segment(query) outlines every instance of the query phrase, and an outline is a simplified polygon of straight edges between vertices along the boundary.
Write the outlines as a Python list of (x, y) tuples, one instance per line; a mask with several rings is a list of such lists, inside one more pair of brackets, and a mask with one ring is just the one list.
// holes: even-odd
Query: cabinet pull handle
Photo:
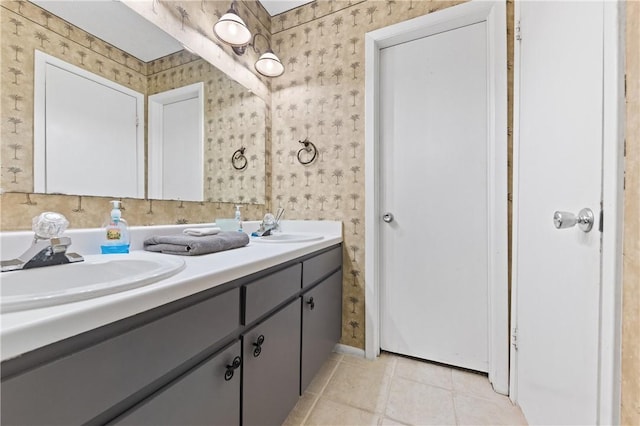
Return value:
[(253, 346), (255, 346), (253, 353), (254, 358), (255, 357), (258, 357), (261, 353), (261, 347), (265, 340), (264, 335), (260, 335), (257, 339), (255, 343), (253, 343)]
[(314, 299), (315, 298), (311, 297), (310, 298), (306, 303), (310, 306), (310, 310), (313, 310), (315, 308), (315, 304)]
[(235, 370), (241, 366), (242, 360), (240, 356), (236, 356), (233, 360), (232, 363), (227, 365), (226, 368), (225, 377), (224, 375), (225, 381), (227, 381), (231, 380), (234, 374), (234, 370)]

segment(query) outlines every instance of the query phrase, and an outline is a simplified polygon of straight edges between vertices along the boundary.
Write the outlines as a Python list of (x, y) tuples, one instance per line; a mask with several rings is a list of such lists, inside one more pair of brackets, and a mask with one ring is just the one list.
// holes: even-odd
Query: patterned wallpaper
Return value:
[(626, 14), (626, 108), (625, 191), (623, 267), (622, 370), (622, 390), (621, 425), (640, 425), (640, 419), (640, 2), (628, 0)]
[[(457, 1), (409, 0), (361, 1), (320, 0), (272, 18), (253, 0), (240, 1), (241, 14), (252, 30), (258, 28), (271, 38), (273, 47), (286, 66), (286, 74), (272, 81), (263, 81), (272, 91), (271, 112), (267, 110), (267, 122), (273, 125), (267, 132), (267, 204), (250, 206), (242, 210), (245, 217), (255, 219), (280, 205), (287, 208), (286, 219), (335, 219), (344, 221), (345, 252), (343, 317), (343, 344), (364, 348), (364, 201), (363, 68), (364, 64), (363, 39), (366, 32), (461, 3)], [(0, 6), (2, 33), (1, 105), (2, 109), (2, 188), (16, 176), (14, 184), (32, 186), (24, 177), (31, 153), (30, 139), (23, 132), (31, 132), (32, 112), (24, 101), (31, 95), (24, 62), (31, 60), (24, 54), (35, 48), (63, 51), (63, 43), (67, 43), (65, 60), (76, 64), (82, 61), (96, 66), (102, 61), (103, 72), (117, 70), (133, 84), (146, 84), (135, 77), (142, 72), (143, 65), (115, 53), (76, 29), (72, 31), (24, 1), (4, 1)], [(638, 405), (639, 384), (638, 329), (638, 253), (637, 222), (625, 222), (625, 259), (623, 329), (623, 423), (635, 424), (640, 416)], [(1, 198), (1, 230), (30, 229), (30, 218), (45, 210), (59, 210), (70, 219), (73, 227), (99, 226), (108, 211), (108, 199), (13, 193), (4, 193)], [(638, 100), (638, 27), (640, 23), (640, 9), (635, 2), (627, 2), (628, 82), (635, 83), (627, 94), (627, 190), (625, 194), (626, 213), (638, 213), (638, 132), (631, 132), (639, 127)], [(234, 205), (227, 203), (188, 203), (146, 200), (125, 200), (125, 216), (135, 225), (199, 222), (213, 220), (217, 217), (232, 217)], [(214, 16), (226, 11), (229, 1), (190, 1), (174, 2), (153, 0), (154, 4), (171, 8), (182, 18), (178, 5), (186, 12), (185, 23), (211, 39), (210, 26)], [(513, 1), (507, 0), (509, 124), (511, 130), (513, 79)], [(294, 156), (300, 146), (297, 141), (307, 137), (319, 147), (320, 155), (314, 164), (304, 167), (295, 161)], [(252, 73), (252, 56), (235, 57), (230, 53), (229, 60), (237, 61)], [(511, 189), (511, 165), (512, 137), (509, 129), (509, 193)], [(89, 60), (96, 47), (103, 53)], [(69, 33), (71, 38), (67, 42), (59, 37)], [(8, 172), (8, 167), (21, 168), (16, 173)], [(218, 47), (228, 53), (227, 46)]]
[(4, 191), (33, 192), (33, 138), (34, 50), (39, 50), (121, 84), (141, 93), (146, 93), (146, 64), (103, 42), (28, 2), (3, 2), (0, 8), (2, 15), (2, 60), (3, 66), (0, 83), (2, 88), (2, 126), (1, 131), (2, 141), (1, 148), (3, 163), (0, 185)]
[[(273, 207), (285, 207), (287, 219), (340, 220), (344, 222), (343, 343), (355, 347), (364, 348), (364, 311), (365, 303), (364, 280), (364, 186), (365, 182), (364, 171), (364, 37), (367, 32), (461, 3), (460, 1), (316, 1), (272, 18), (272, 41), (274, 50), (286, 66), (285, 74), (272, 82), (272, 177)], [(308, 137), (319, 149), (319, 158), (311, 165), (303, 166), (294, 158), (302, 140)]]
[[(207, 120), (212, 120), (214, 109), (237, 116), (231, 124), (243, 123), (249, 163), (247, 170), (238, 173), (243, 179), (231, 179), (227, 169), (222, 176), (206, 176), (205, 188), (213, 190), (219, 178), (223, 178), (223, 193), (207, 193), (204, 203), (128, 199), (124, 200), (125, 216), (132, 225), (209, 222), (218, 217), (233, 217), (234, 203), (228, 203), (234, 188), (228, 185), (233, 180), (233, 187), (244, 188), (242, 203), (261, 203), (244, 206), (242, 215), (246, 219), (261, 219), (265, 209), (264, 202), (265, 174), (264, 152), (258, 149), (261, 139), (265, 140), (267, 153), (270, 133), (264, 126), (269, 119), (269, 111), (262, 108), (238, 110), (259, 103), (260, 99), (239, 89), (231, 89), (227, 83), (224, 95), (215, 95), (212, 91), (222, 82), (211, 66), (187, 52), (182, 52), (149, 64), (140, 61), (27, 1), (3, 1), (0, 5), (0, 14), (2, 42), (0, 79), (2, 116), (0, 127), (1, 174), (0, 178), (2, 215), (0, 226), (2, 230), (30, 229), (32, 217), (45, 210), (59, 211), (66, 215), (74, 228), (100, 226), (109, 210), (109, 198), (99, 197), (33, 194), (32, 166), (33, 162), (33, 72), (34, 48), (144, 93), (149, 89), (171, 88), (175, 83), (192, 83), (201, 73), (207, 75), (208, 99), (216, 99), (208, 104)], [(219, 158), (213, 154), (225, 156), (227, 168), (230, 162), (231, 134), (237, 130), (227, 128), (224, 135), (217, 131), (213, 141), (205, 140), (212, 148), (205, 160), (206, 170), (212, 170)], [(207, 139), (214, 137), (213, 127), (205, 134)], [(227, 144), (217, 145), (217, 139), (223, 136)], [(223, 96), (225, 100), (221, 107), (216, 101)], [(256, 18), (252, 25), (259, 25)], [(238, 130), (235, 139), (242, 133)]]
[[(147, 95), (151, 95), (199, 82), (204, 82), (205, 137), (204, 146), (204, 201), (217, 202), (265, 204), (265, 144), (267, 123), (265, 102), (209, 63), (185, 51), (146, 64), (149, 70)], [(241, 147), (246, 147), (245, 156), (248, 162), (246, 169), (240, 171), (232, 167), (231, 158), (234, 152)]]

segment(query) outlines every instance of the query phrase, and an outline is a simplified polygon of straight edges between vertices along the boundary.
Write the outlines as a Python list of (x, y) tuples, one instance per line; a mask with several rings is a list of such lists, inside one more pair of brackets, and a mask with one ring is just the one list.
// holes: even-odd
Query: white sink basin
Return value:
[(311, 241), (320, 240), (324, 238), (322, 234), (296, 233), (275, 233), (269, 236), (261, 237), (252, 237), (251, 242), (268, 243), (290, 243), (307, 242)]
[(184, 269), (185, 263), (182, 258), (171, 256), (161, 256), (142, 252), (138, 253), (105, 255), (87, 255), (84, 262), (0, 273), (0, 305), (2, 313), (55, 305), (93, 298), (136, 288), (162, 280)]

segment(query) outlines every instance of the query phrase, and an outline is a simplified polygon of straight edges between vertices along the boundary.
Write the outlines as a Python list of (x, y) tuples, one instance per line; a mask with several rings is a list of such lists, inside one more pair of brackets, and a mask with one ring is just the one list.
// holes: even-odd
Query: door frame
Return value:
[(507, 212), (507, 66), (506, 43), (506, 6), (504, 1), (489, 1), (473, 0), (468, 2), (367, 33), (365, 37), (365, 87), (367, 95), (365, 99), (365, 285), (365, 356), (371, 360), (380, 353), (380, 282), (381, 278), (380, 233), (382, 207), (380, 203), (380, 185), (378, 173), (380, 161), (379, 120), (379, 59), (380, 49), (462, 26), (482, 22), (487, 22), (488, 73), (487, 138), (488, 142), (488, 182), (494, 183), (488, 187), (489, 221), (488, 267), (489, 343), (489, 379), (497, 392), (507, 394), (509, 390), (508, 303)]
[[(603, 55), (603, 129), (602, 172), (602, 209), (606, 212), (605, 231), (601, 235), (601, 268), (598, 385), (598, 424), (620, 424), (621, 350), (622, 272), (624, 157), (624, 130), (625, 110), (624, 71), (625, 57), (624, 26), (625, 8), (624, 1), (603, 1), (604, 14), (603, 27), (604, 34)], [(513, 210), (511, 316), (512, 339), (517, 326), (518, 260), (518, 190), (520, 153), (519, 120), (520, 65), (519, 22), (521, 11), (519, 2), (515, 2), (515, 25), (518, 29), (514, 35), (514, 75)], [(510, 398), (518, 403), (517, 352), (511, 344), (510, 353)], [(612, 285), (601, 285), (606, 282)]]
[(200, 178), (196, 185), (200, 186), (199, 193), (204, 194), (204, 95), (204, 82), (199, 82), (148, 96), (148, 170), (148, 198), (163, 199), (163, 183), (164, 135), (164, 106), (196, 97), (200, 106), (197, 118), (199, 123), (198, 127), (199, 131), (198, 140), (200, 154), (198, 158), (193, 159), (196, 164), (200, 164)]

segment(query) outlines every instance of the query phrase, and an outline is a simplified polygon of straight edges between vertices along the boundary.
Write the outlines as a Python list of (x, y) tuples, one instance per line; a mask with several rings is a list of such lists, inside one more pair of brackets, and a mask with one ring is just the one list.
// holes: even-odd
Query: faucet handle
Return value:
[(59, 237), (62, 235), (67, 228), (69, 224), (68, 220), (62, 214), (54, 212), (44, 212), (32, 219), (32, 228), (37, 239), (47, 239)]
[(52, 253), (56, 254), (57, 253), (66, 253), (67, 249), (71, 244), (71, 239), (68, 237), (55, 237), (50, 239), (50, 245)]

